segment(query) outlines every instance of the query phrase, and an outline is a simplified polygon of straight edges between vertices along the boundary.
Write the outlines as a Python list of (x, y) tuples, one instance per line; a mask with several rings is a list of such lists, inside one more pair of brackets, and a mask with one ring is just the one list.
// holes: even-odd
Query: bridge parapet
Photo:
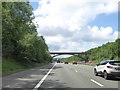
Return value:
[(84, 52), (50, 52), (50, 54), (74, 54), (72, 55), (77, 54), (82, 54)]
[(81, 57), (80, 54), (86, 54), (86, 56), (87, 57), (87, 55), (91, 54), (89, 51), (88, 53), (82, 52), (50, 52), (50, 54), (54, 54), (55, 55), (51, 57), (55, 57), (61, 55), (75, 55), (80, 58), (81, 58), (86, 61), (87, 61), (87, 58), (86, 58)]

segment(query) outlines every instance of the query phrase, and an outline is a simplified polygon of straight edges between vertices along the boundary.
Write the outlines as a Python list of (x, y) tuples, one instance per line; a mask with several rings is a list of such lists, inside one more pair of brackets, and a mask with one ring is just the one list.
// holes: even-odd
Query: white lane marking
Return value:
[(10, 85), (6, 85), (5, 88), (10, 88)]
[(54, 65), (49, 71), (41, 80), (34, 88), (33, 90), (35, 90), (41, 86), (41, 85), (50, 73), (57, 63), (54, 64)]
[(91, 80), (91, 81), (100, 86), (103, 87), (103, 85), (92, 79)]
[(78, 72), (76, 69), (75, 72)]

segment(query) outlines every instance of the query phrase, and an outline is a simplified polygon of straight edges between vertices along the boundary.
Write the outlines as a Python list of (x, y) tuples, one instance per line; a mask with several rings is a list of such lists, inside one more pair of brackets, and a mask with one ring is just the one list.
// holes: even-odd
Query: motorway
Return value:
[(119, 79), (115, 79), (105, 80), (103, 77), (99, 76), (94, 76), (93, 71), (93, 66), (84, 65), (80, 64), (74, 65), (70, 63), (69, 64), (59, 63), (51, 63), (51, 64), (43, 66), (44, 67), (39, 67), (24, 71), (7, 76), (2, 78), (2, 87), (5, 88), (29, 88), (33, 89), (46, 88), (118, 88), (119, 84), (120, 84), (119, 82), (120, 80)]

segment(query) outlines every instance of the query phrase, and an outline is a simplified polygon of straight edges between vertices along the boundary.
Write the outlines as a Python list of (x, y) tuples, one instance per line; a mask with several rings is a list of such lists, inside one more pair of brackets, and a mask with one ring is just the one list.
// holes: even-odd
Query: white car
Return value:
[(120, 76), (120, 61), (118, 60), (104, 60), (102, 61), (94, 67), (94, 73), (97, 77), (98, 74), (104, 75), (102, 76), (106, 79), (108, 79), (113, 76), (115, 77), (118, 76), (116, 77)]

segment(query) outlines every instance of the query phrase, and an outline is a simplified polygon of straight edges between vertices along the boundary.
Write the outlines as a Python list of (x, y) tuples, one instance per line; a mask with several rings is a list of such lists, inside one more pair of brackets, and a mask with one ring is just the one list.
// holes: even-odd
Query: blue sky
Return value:
[(102, 14), (98, 15), (95, 20), (92, 21), (88, 24), (91, 26), (98, 25), (96, 26), (101, 27), (104, 26), (102, 27), (110, 26), (114, 29), (113, 30), (117, 31), (118, 29), (118, 13), (116, 12), (117, 13), (108, 14), (110, 15)]
[(49, 2), (48, 4), (48, 0), (41, 0), (38, 2), (32, 2), (30, 3), (34, 9), (33, 14), (34, 12), (35, 18), (36, 16), (35, 21), (39, 26), (37, 29), (39, 35), (43, 35), (45, 39), (50, 51), (85, 51), (95, 47), (100, 46), (108, 42), (114, 41), (117, 39), (118, 35), (118, 13), (117, 8), (118, 10), (117, 4), (119, 3), (114, 2), (114, 0), (110, 2), (97, 2), (96, 4), (91, 2), (86, 2), (84, 3), (79, 0), (49, 0)]
[(33, 8), (34, 10), (38, 8), (39, 4), (38, 2), (30, 2), (30, 4)]

